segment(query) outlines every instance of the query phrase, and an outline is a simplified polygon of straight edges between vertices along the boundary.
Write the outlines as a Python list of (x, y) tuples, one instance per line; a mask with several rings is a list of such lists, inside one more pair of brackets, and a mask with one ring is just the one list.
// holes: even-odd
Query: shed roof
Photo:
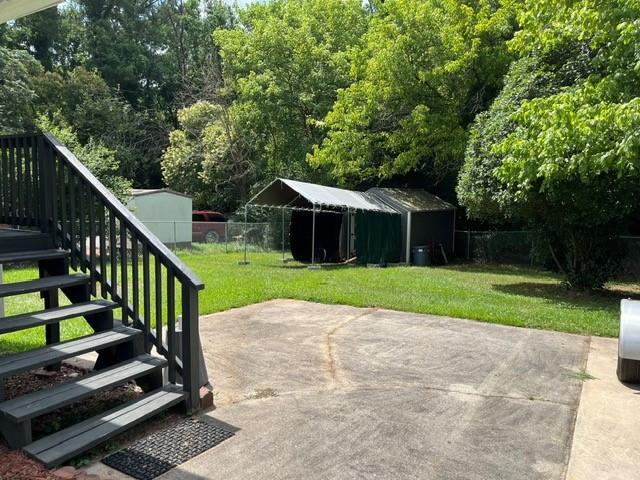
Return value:
[(315, 207), (327, 207), (335, 209), (343, 209), (364, 210), (397, 213), (394, 209), (383, 203), (367, 193), (353, 191), (281, 178), (277, 178), (249, 201), (247, 205), (290, 208), (295, 209), (311, 209)]
[(191, 199), (189, 195), (165, 188), (159, 189), (132, 189), (132, 195), (135, 197), (152, 194), (159, 193), (168, 193), (179, 196)]
[(455, 210), (455, 206), (430, 193), (425, 190), (421, 189), (383, 188), (370, 188), (367, 193), (375, 198), (378, 202), (383, 203), (400, 212), (421, 212), (438, 211)]

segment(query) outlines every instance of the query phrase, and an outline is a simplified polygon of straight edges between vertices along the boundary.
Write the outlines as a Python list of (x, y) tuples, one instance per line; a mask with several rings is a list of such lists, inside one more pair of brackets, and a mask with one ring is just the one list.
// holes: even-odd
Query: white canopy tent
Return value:
[(60, 4), (64, 0), (0, 0), (0, 23), (5, 23), (31, 14)]
[[(354, 212), (362, 210), (391, 213), (397, 213), (393, 208), (378, 201), (372, 194), (342, 189), (287, 179), (277, 178), (257, 194), (245, 204), (245, 230), (246, 232), (247, 214), (248, 208), (253, 206), (257, 207), (280, 208), (283, 212), (283, 238), (284, 236), (284, 209), (313, 211), (312, 231), (311, 260), (312, 266), (315, 262), (315, 243), (316, 213), (323, 212), (329, 212), (338, 214)], [(245, 236), (245, 263), (247, 263), (246, 256), (246, 233)], [(284, 237), (283, 239), (283, 257), (284, 255)]]
[(337, 209), (364, 210), (388, 212), (395, 213), (393, 209), (381, 203), (368, 193), (353, 191), (293, 180), (277, 178), (252, 198), (247, 205), (297, 209)]

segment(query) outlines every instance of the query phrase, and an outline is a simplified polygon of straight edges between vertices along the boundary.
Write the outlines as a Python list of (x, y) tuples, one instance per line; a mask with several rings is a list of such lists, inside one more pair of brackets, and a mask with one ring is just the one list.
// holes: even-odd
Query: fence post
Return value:
[(225, 253), (228, 253), (228, 241), (229, 237), (228, 226), (228, 222), (225, 222)]
[(199, 370), (199, 351), (200, 347), (199, 334), (198, 292), (193, 288), (183, 283), (182, 290), (182, 358), (183, 368), (182, 375), (184, 391), (189, 395), (186, 404), (187, 413), (191, 414), (199, 410), (199, 381), (200, 377)]
[(270, 225), (268, 222), (266, 225), (264, 238), (265, 240), (263, 247), (264, 250), (267, 251), (270, 249)]
[(470, 230), (467, 230), (467, 246), (466, 251), (467, 249), (466, 255), (466, 259), (469, 260), (470, 258), (470, 245), (471, 239)]
[(244, 218), (244, 232), (243, 236), (244, 244), (244, 260), (239, 262), (239, 264), (244, 265), (248, 265), (249, 263), (247, 259), (247, 221), (248, 209), (248, 205), (249, 204), (245, 205)]

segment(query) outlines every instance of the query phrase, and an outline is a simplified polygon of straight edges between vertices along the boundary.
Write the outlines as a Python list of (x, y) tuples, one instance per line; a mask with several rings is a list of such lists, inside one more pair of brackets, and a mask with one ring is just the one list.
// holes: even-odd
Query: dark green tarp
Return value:
[(355, 218), (355, 243), (357, 262), (363, 264), (396, 263), (400, 261), (402, 246), (401, 219), (400, 214), (369, 211), (357, 211)]

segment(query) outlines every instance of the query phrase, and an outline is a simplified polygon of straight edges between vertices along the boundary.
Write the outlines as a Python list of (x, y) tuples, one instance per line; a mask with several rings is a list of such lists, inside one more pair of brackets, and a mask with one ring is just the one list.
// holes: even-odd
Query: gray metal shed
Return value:
[(402, 245), (402, 257), (407, 263), (411, 263), (411, 247), (433, 244), (435, 246), (441, 244), (448, 257), (453, 253), (455, 245), (455, 225), (456, 207), (423, 189), (379, 188), (372, 188), (365, 192), (378, 201), (390, 207), (401, 214), (403, 240)]

